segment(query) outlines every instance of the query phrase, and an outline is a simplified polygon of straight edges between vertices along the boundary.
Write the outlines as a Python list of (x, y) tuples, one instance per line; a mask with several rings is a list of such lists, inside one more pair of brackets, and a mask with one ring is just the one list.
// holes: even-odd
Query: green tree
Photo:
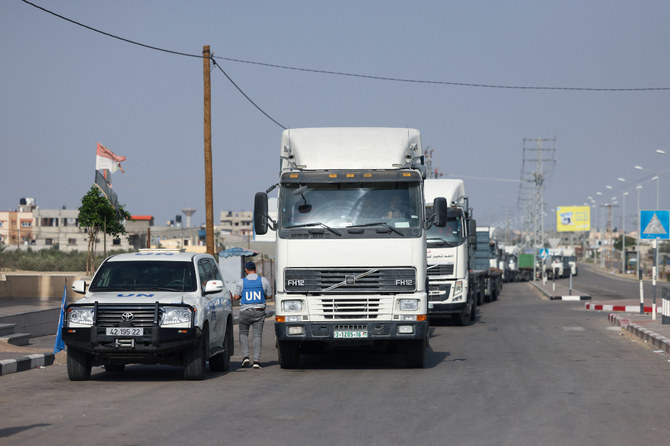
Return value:
[(88, 253), (86, 265), (88, 274), (93, 274), (95, 266), (94, 264), (95, 248), (97, 238), (100, 233), (106, 234), (114, 237), (127, 234), (122, 221), (131, 219), (131, 215), (120, 204), (118, 212), (96, 186), (92, 186), (82, 199), (82, 204), (79, 210), (79, 225), (86, 228), (89, 236), (88, 243)]
[[(632, 237), (626, 236), (625, 240), (626, 244), (626, 249), (629, 250), (636, 245), (637, 241), (637, 239)], [(622, 248), (622, 236), (618, 236), (614, 242), (614, 249), (620, 251)]]

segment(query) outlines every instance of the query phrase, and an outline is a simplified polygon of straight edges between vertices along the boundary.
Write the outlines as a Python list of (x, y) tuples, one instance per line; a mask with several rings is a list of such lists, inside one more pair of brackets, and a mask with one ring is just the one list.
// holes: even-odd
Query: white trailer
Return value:
[[(386, 344), (400, 347), (410, 367), (424, 367), (428, 336), (426, 280), (426, 254), (423, 180), (425, 176), (420, 136), (416, 129), (396, 128), (308, 128), (285, 130), (282, 135), (277, 222), (267, 216), (267, 193), (256, 193), (254, 215), (255, 232), (262, 235), (269, 227), (276, 227), (276, 261), (277, 279), (275, 332), (280, 366), (285, 369), (299, 367), (301, 353), (335, 345)], [(443, 225), (446, 218), (445, 200), (437, 200), (438, 223)]]

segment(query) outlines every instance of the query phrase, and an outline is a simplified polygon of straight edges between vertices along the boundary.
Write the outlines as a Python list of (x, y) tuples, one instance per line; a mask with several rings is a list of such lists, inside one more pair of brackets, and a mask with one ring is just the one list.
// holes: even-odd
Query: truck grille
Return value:
[(291, 293), (371, 294), (376, 293), (393, 293), (414, 292), (416, 288), (416, 272), (414, 268), (333, 268), (331, 269), (286, 269), (284, 275), (284, 284), (286, 292)]
[(428, 265), (427, 272), (427, 276), (440, 276), (453, 275), (454, 271), (454, 264), (438, 264), (434, 265)]
[(390, 316), (391, 310), (392, 298), (324, 298), (320, 299), (309, 299), (310, 312), (316, 320), (341, 320), (362, 319), (366, 320), (375, 319), (379, 316)]
[[(128, 327), (149, 327), (153, 326), (155, 314), (155, 305), (118, 305), (98, 304), (97, 309), (97, 325), (100, 327), (117, 327), (121, 326)], [(127, 321), (122, 318), (123, 314), (132, 314), (132, 319)]]

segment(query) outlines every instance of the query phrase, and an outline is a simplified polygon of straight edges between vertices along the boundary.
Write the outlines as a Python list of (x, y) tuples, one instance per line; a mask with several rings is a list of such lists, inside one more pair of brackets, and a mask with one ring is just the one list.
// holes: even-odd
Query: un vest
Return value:
[(260, 305), (264, 305), (266, 301), (266, 297), (262, 282), (261, 276), (259, 276), (254, 280), (250, 280), (246, 278), (243, 279), (243, 287), (240, 305), (248, 305), (253, 304)]

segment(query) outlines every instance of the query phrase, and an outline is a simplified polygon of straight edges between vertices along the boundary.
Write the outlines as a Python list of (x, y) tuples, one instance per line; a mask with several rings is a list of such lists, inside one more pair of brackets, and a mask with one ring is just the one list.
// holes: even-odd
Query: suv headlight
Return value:
[(399, 305), (399, 309), (402, 311), (417, 311), (419, 303), (418, 299), (399, 299), (398, 301)]
[(89, 327), (93, 325), (94, 321), (94, 308), (90, 307), (75, 307), (70, 309), (68, 316), (68, 327)]
[(303, 300), (286, 300), (282, 301), (282, 311), (285, 312), (298, 312), (302, 311), (303, 304)]
[(160, 325), (163, 326), (168, 325), (177, 328), (191, 328), (192, 313), (190, 309), (182, 307), (161, 307)]

